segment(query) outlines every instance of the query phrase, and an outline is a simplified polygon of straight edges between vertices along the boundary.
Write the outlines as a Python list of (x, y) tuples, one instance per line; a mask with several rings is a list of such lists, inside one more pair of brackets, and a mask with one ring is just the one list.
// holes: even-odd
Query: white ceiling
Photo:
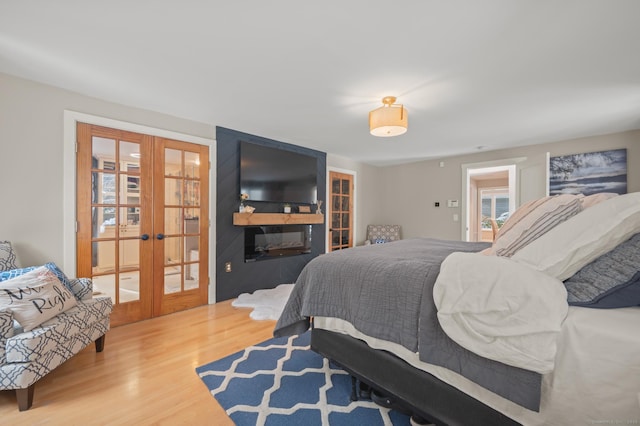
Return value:
[[(373, 164), (390, 164), (476, 152), (479, 146), (491, 150), (640, 128), (640, 0), (328, 0), (315, 2), (295, 0), (248, 1), (182, 0), (33, 0), (2, 0), (0, 4), (0, 71), (114, 102), (148, 109), (329, 152)], [(409, 132), (396, 138), (377, 138), (368, 133), (368, 111), (381, 105), (382, 96), (394, 95), (409, 111)]]

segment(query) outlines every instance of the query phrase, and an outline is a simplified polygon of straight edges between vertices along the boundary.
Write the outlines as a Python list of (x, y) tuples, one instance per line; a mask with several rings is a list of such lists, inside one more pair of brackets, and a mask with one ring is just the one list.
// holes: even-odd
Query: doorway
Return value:
[[(478, 198), (476, 216), (476, 220), (472, 222), (472, 229), (477, 229), (476, 234), (475, 241), (494, 242), (497, 233), (511, 213), (509, 209), (509, 196), (508, 179), (506, 176), (503, 183), (502, 181), (499, 186), (480, 186), (478, 189)], [(481, 185), (483, 181), (475, 182)]]
[[(509, 213), (502, 218), (515, 211), (517, 207), (529, 201), (546, 196), (549, 192), (548, 182), (549, 160), (549, 151), (527, 157), (512, 158), (471, 164), (462, 164), (462, 204), (461, 208), (462, 218), (461, 241), (482, 241), (482, 211), (480, 206), (482, 202), (478, 192), (478, 181), (489, 181), (494, 177), (503, 180), (495, 186), (508, 189), (508, 209)], [(504, 185), (504, 175), (506, 171), (508, 182)]]
[(209, 150), (207, 146), (89, 124), (77, 123), (77, 188), (76, 205), (78, 226), (76, 259), (77, 276), (90, 277), (93, 281), (95, 292), (110, 296), (114, 304), (111, 322), (115, 326), (206, 304), (208, 299), (208, 184)]
[(329, 225), (329, 238), (328, 251), (334, 251), (349, 248), (354, 246), (354, 186), (355, 175), (336, 171), (329, 171), (329, 204), (328, 209)]
[(515, 208), (515, 203), (513, 199), (513, 179), (509, 178), (513, 173), (512, 166), (484, 169), (475, 169), (470, 172), (469, 228), (471, 241), (493, 242), (497, 231), (494, 227), (499, 229), (501, 225)]

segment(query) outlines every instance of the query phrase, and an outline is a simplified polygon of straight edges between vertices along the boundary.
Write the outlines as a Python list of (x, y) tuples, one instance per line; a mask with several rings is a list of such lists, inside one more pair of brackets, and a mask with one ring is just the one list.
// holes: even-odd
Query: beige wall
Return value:
[[(539, 155), (548, 152), (554, 156), (622, 148), (627, 148), (628, 174), (628, 192), (640, 192), (640, 130), (626, 132), (571, 140), (518, 148), (484, 152), (476, 154), (446, 158), (384, 168), (381, 172), (386, 202), (380, 204), (382, 220), (386, 223), (395, 223), (403, 225), (403, 238), (418, 237), (429, 237), (459, 240), (461, 235), (461, 222), (454, 222), (453, 215), (458, 213), (460, 220), (462, 217), (461, 208), (446, 208), (447, 199), (461, 200), (462, 175), (461, 168), (463, 164), (470, 164), (501, 159), (506, 159)], [(433, 207), (436, 201), (440, 201), (440, 207)], [(439, 167), (440, 160), (444, 162), (444, 167)]]
[[(23, 266), (40, 264), (51, 261), (63, 266), (63, 216), (65, 208), (73, 210), (73, 206), (63, 206), (64, 184), (63, 180), (64, 122), (64, 111), (67, 110), (210, 139), (215, 139), (215, 125), (190, 121), (154, 112), (112, 103), (0, 73), (0, 201), (0, 240), (10, 240), (18, 250)], [(357, 219), (359, 228), (366, 227), (366, 223), (375, 220), (370, 215), (377, 210), (371, 206), (377, 198), (370, 196), (366, 182), (376, 182), (376, 168), (358, 163), (343, 157), (328, 155), (327, 166), (357, 171), (358, 192)], [(210, 211), (217, 211), (212, 204)], [(76, 271), (66, 271), (71, 275)]]
[[(63, 142), (63, 116), (65, 109), (205, 138), (215, 138), (215, 126), (107, 102), (49, 86), (0, 74), (0, 228), (0, 240), (12, 240), (19, 251), (23, 265), (39, 264), (49, 261), (63, 263)], [(346, 158), (329, 154), (327, 158), (328, 167), (356, 172), (357, 243), (361, 243), (365, 237), (366, 225), (373, 223), (401, 224), (404, 238), (422, 236), (456, 239), (460, 237), (460, 222), (452, 221), (452, 215), (461, 209), (446, 208), (446, 199), (461, 199), (461, 164), (524, 156), (547, 151), (554, 155), (618, 148), (628, 148), (628, 167), (629, 191), (640, 191), (640, 174), (636, 165), (640, 164), (640, 130), (618, 134), (601, 136), (530, 147), (481, 153), (443, 159), (445, 166), (440, 168), (436, 160), (391, 167), (376, 167), (359, 163)], [(433, 208), (434, 201), (440, 201), (441, 207)]]
[[(215, 138), (215, 127), (153, 112), (128, 107), (95, 99), (64, 90), (0, 74), (0, 201), (0, 240), (11, 240), (19, 252), (21, 263), (26, 266), (52, 261), (63, 265), (63, 129), (64, 110), (69, 110), (211, 139)], [(69, 271), (70, 276), (76, 271)]]

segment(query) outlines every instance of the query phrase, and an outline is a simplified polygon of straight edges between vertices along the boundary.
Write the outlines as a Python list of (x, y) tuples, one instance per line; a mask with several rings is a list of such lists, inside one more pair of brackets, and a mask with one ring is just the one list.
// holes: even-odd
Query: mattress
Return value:
[(314, 327), (345, 334), (363, 340), (372, 348), (389, 351), (413, 366), (429, 373), (464, 392), (496, 410), (525, 425), (614, 424), (640, 424), (640, 334), (637, 329), (640, 322), (640, 307), (603, 310), (578, 307), (571, 307), (558, 338), (555, 370), (543, 376), (540, 412), (535, 412), (522, 407), (485, 389), (462, 376), (445, 368), (420, 361), (418, 355), (398, 344), (370, 337), (360, 332), (348, 322), (336, 318), (314, 317)]

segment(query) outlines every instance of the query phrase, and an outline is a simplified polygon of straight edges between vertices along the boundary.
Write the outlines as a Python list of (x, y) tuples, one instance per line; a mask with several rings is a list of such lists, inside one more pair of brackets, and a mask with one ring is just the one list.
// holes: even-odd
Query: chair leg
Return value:
[(102, 352), (104, 348), (105, 338), (106, 335), (102, 335), (97, 339), (95, 341), (96, 352)]
[(32, 407), (34, 392), (35, 384), (34, 384), (25, 389), (16, 389), (16, 394), (18, 405), (19, 411), (25, 411)]

